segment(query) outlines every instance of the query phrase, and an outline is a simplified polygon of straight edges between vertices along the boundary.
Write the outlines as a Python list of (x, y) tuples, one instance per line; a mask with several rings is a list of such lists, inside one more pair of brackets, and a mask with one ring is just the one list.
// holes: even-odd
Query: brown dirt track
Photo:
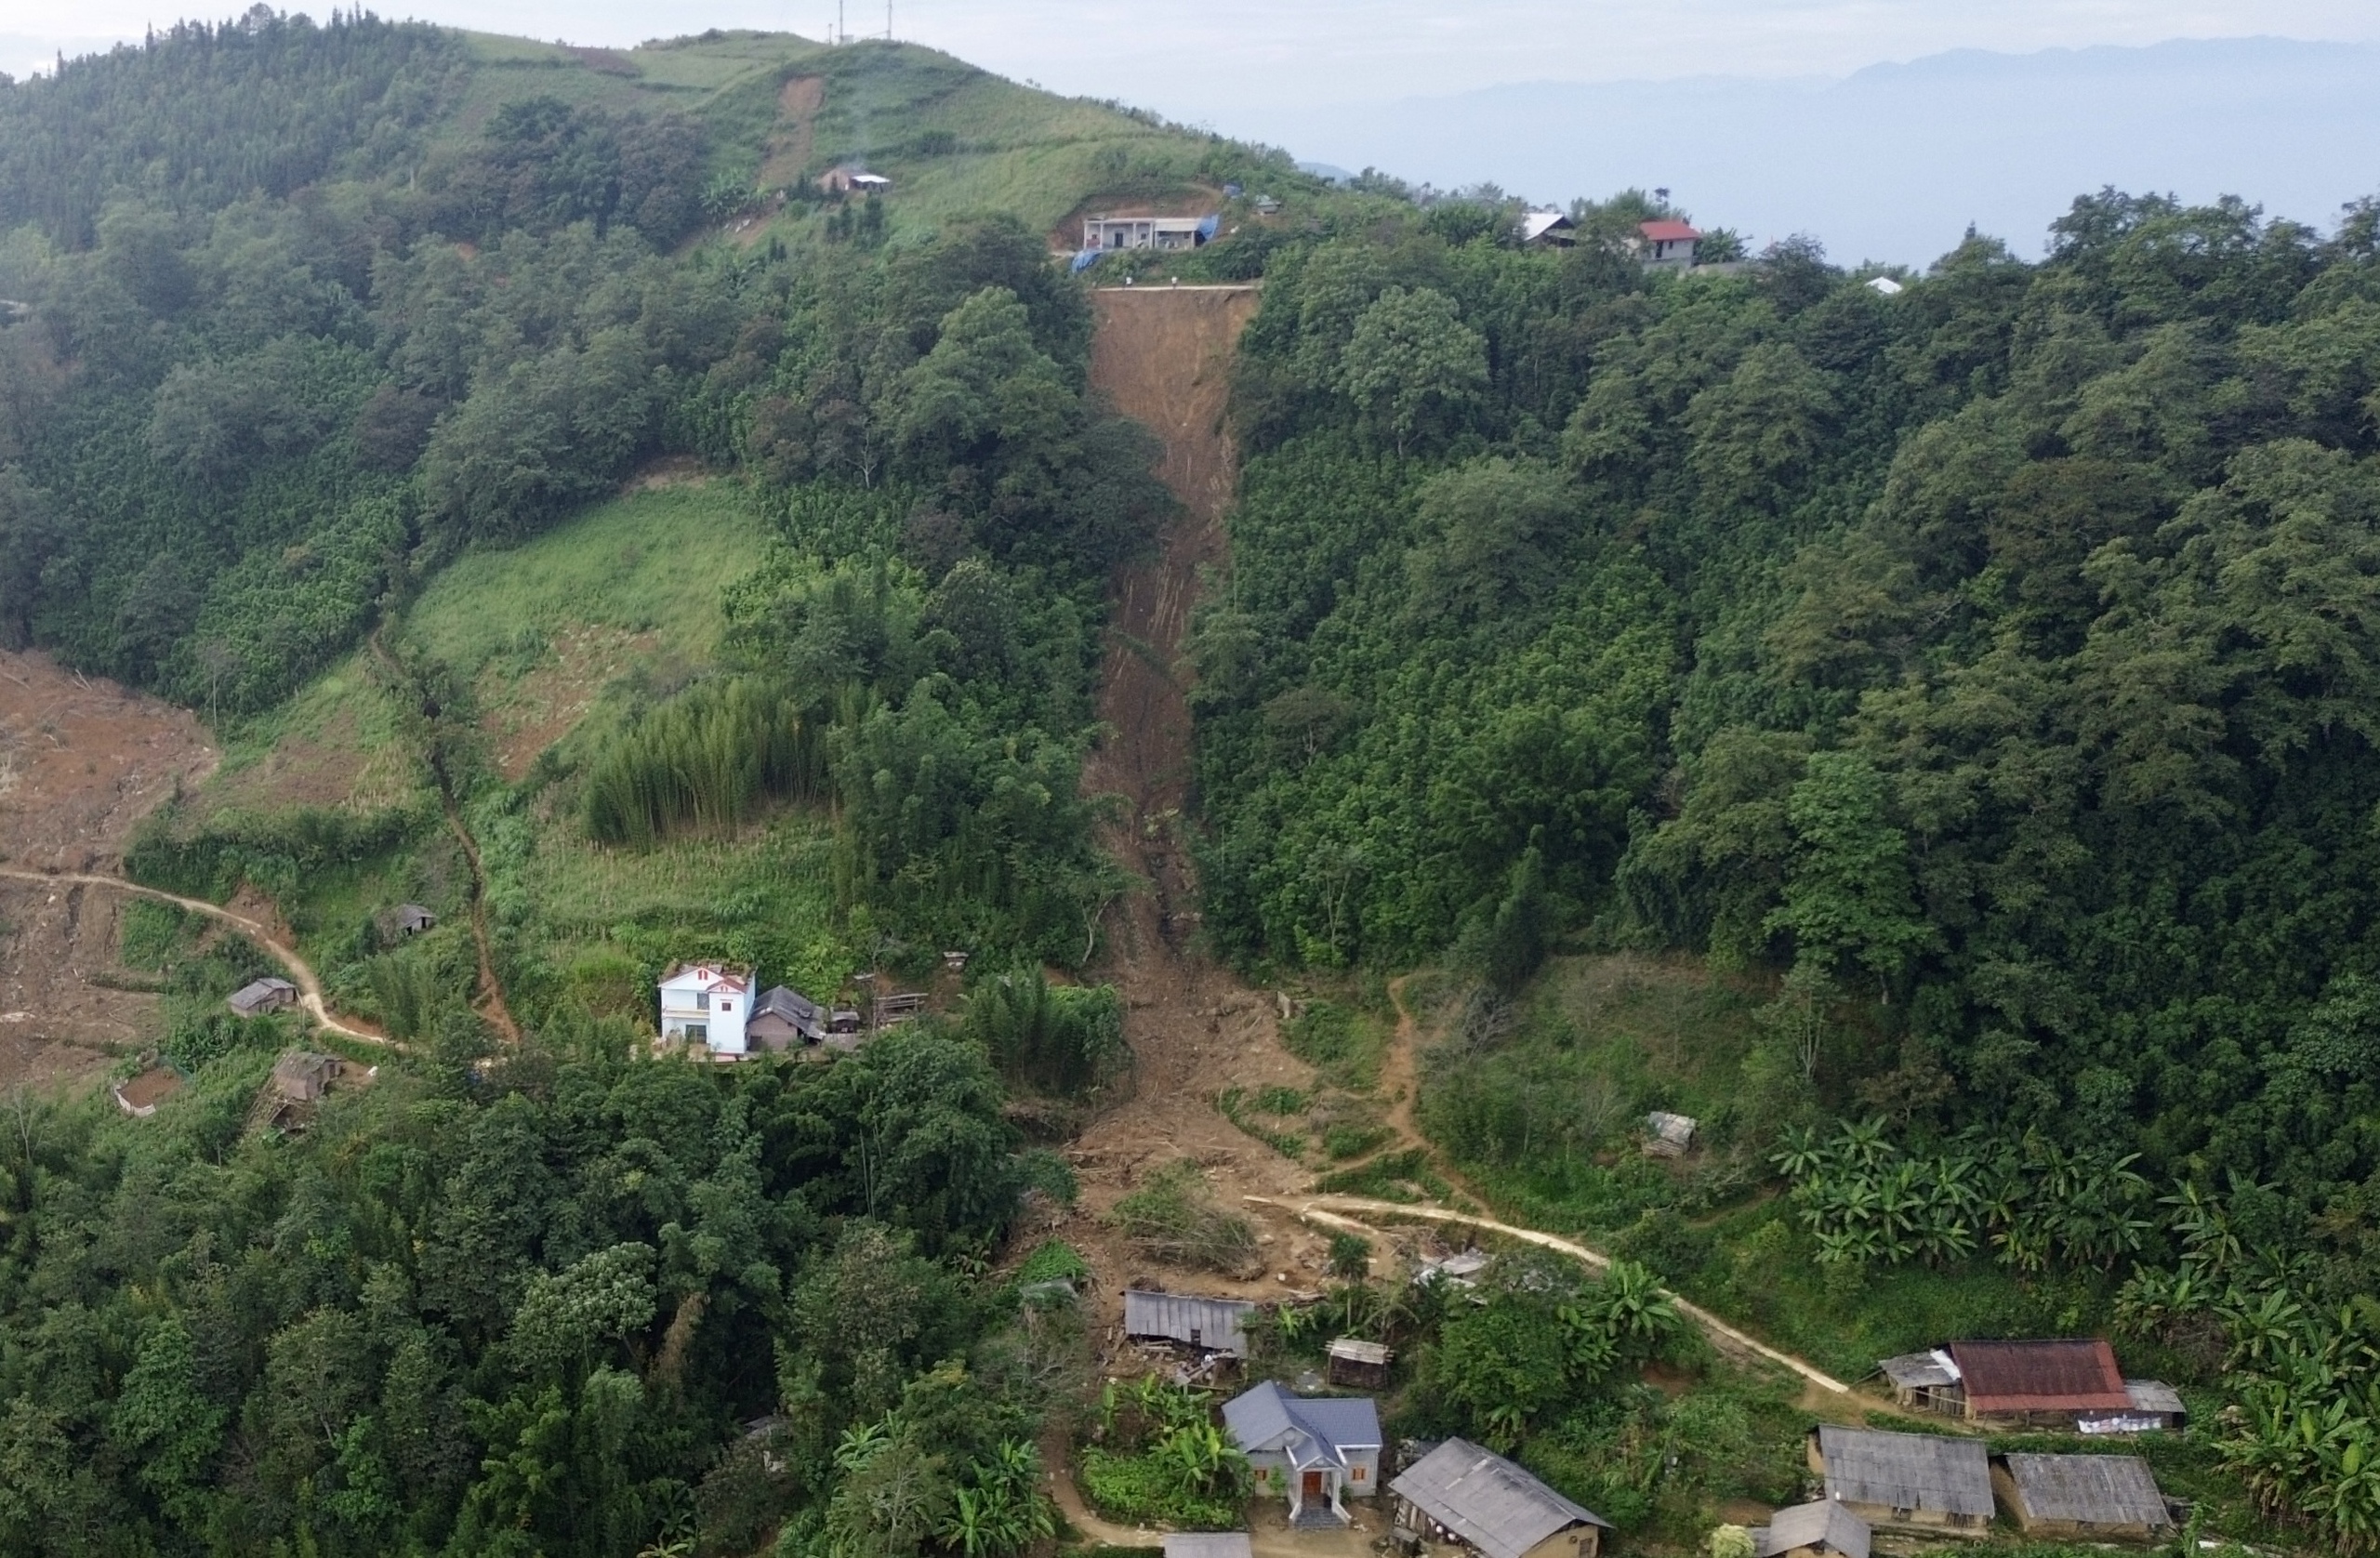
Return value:
[[(0, 862), (20, 870), (104, 875), (115, 871), (125, 843), (137, 822), (180, 787), (194, 786), (213, 770), (218, 757), (192, 714), (102, 680), (81, 677), (35, 654), (0, 653)], [(117, 929), (124, 895), (85, 882), (0, 879), (0, 1083), (70, 1081), (105, 1068), (112, 1050), (140, 1041), (150, 1032), (158, 997), (98, 983), (117, 968)]]

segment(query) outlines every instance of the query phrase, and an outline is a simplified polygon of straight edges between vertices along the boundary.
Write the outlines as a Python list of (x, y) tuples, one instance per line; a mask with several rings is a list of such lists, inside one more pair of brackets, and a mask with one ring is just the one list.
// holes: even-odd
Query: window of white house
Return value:
[(698, 992), (694, 995), (693, 1004), (696, 1010), (707, 1010), (709, 1007), (709, 996), (707, 992)]
[(729, 1013), (733, 1011), (734, 1006), (732, 999), (721, 1001), (718, 1010), (722, 1013)]
[(707, 1042), (707, 1027), (706, 1023), (687, 1023), (683, 1031), (685, 1038), (693, 1042)]

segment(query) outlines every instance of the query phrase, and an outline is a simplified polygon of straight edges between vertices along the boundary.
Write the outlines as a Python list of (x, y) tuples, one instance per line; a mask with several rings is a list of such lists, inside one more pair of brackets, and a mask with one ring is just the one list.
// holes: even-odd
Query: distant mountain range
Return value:
[(1799, 231), (1820, 238), (1835, 259), (1924, 263), (1956, 244), (1970, 222), (2030, 258), (2043, 252), (2046, 226), (2080, 193), (2108, 186), (2205, 200), (2234, 192), (2278, 213), (2328, 229), (2345, 201), (2380, 191), (2380, 46), (2247, 38), (2006, 55), (1970, 49), (1869, 68), (1841, 80), (1707, 78), (1648, 82), (1520, 84), (1376, 105), (1280, 108), (1224, 129), (1289, 147), (1298, 156), (1453, 187), (1488, 179), (1546, 204), (1635, 187), (1665, 187), (1699, 221), (1742, 230), (1756, 244)]

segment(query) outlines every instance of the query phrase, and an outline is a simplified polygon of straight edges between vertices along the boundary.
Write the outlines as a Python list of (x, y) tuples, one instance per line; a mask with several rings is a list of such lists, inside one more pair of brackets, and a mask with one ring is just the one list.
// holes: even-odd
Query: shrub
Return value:
[(1183, 1158), (1157, 1171), (1142, 1188), (1117, 1201), (1112, 1221), (1152, 1257), (1171, 1264), (1233, 1273), (1252, 1270), (1256, 1263), (1256, 1235), (1250, 1220), (1218, 1207), (1196, 1163)]

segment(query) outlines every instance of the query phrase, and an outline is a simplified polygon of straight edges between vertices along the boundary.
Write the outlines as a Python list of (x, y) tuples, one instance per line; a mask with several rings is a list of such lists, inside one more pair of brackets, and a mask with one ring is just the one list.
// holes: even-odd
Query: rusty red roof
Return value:
[(1969, 1410), (1977, 1415), (2030, 1412), (2127, 1410), (2131, 1401), (2109, 1342), (2099, 1339), (2017, 1341), (1964, 1341), (1951, 1343), (1948, 1350), (1962, 1374)]
[(1639, 231), (1646, 239), (1655, 242), (1670, 242), (1696, 240), (1701, 236), (1699, 231), (1682, 220), (1665, 218), (1646, 221), (1639, 224)]

